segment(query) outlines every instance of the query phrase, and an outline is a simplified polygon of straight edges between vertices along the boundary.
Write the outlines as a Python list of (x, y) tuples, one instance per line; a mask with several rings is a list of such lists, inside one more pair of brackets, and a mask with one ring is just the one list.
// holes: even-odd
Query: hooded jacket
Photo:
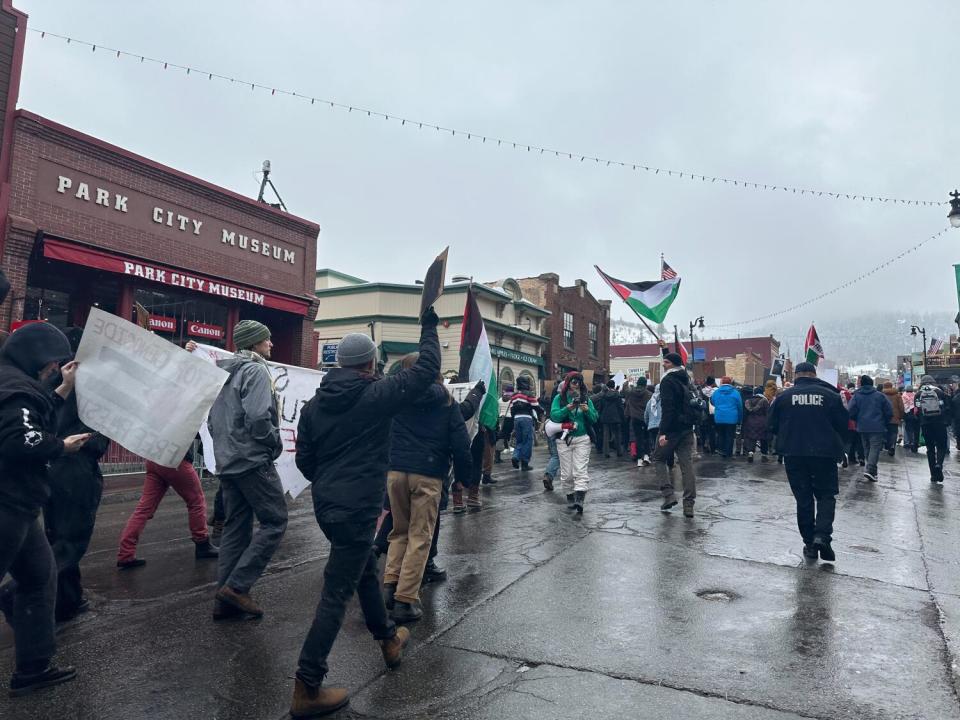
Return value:
[(620, 424), (623, 420), (623, 407), (620, 394), (616, 389), (605, 387), (600, 395), (599, 410), (599, 419), (602, 424)]
[(854, 393), (849, 405), (849, 417), (856, 422), (858, 433), (885, 433), (892, 416), (893, 410), (890, 402), (884, 394), (877, 391), (873, 385), (864, 385)]
[(764, 395), (755, 395), (744, 402), (744, 415), (742, 433), (745, 440), (754, 442), (764, 440), (767, 435), (767, 423), (770, 406)]
[(888, 388), (884, 387), (882, 391), (883, 395), (891, 402), (892, 414), (888, 422), (889, 425), (895, 425), (899, 426), (903, 420), (905, 412), (904, 402), (899, 392), (893, 387)]
[(794, 386), (781, 393), (771, 407), (769, 414), (768, 430), (776, 436), (777, 452), (785, 456), (838, 458), (842, 455), (844, 446), (842, 438), (846, 432), (848, 416), (838, 392), (828, 384), (816, 378), (798, 377)]
[(668, 370), (659, 384), (661, 419), (659, 426), (660, 433), (664, 435), (676, 434), (691, 431), (694, 423), (687, 411), (690, 400), (690, 392), (691, 387), (688, 373), (682, 368)]
[(241, 475), (262, 467), (279, 457), (283, 449), (279, 429), (279, 420), (276, 400), (269, 371), (265, 365), (246, 354), (238, 353), (232, 357), (218, 361), (217, 365), (230, 374), (228, 379), (210, 410), (208, 422), (218, 474), (223, 477)]
[(739, 424), (743, 418), (743, 401), (740, 393), (731, 385), (724, 384), (717, 387), (710, 397), (710, 402), (714, 409), (714, 419), (716, 424)]
[(645, 417), (645, 410), (652, 397), (653, 393), (645, 386), (641, 387), (637, 386), (630, 389), (626, 397), (625, 415), (633, 421), (643, 421)]
[[(950, 423), (952, 407), (951, 401), (946, 395), (938, 386), (928, 383), (924, 383), (918, 388), (915, 399), (915, 407), (914, 412), (918, 418), (922, 426), (933, 425), (939, 425), (944, 426)], [(921, 394), (925, 387), (932, 388), (935, 392), (940, 403), (941, 411), (940, 415), (930, 416), (925, 416), (921, 411), (919, 405), (921, 401)]]
[(301, 409), (296, 442), (296, 465), (311, 483), (315, 514), (320, 522), (362, 522), (376, 519), (380, 513), (385, 490), (385, 481), (389, 458), (389, 439), (393, 417), (420, 399), (440, 372), (440, 351), (434, 315), (433, 321), (422, 327), (419, 346), (419, 358), (413, 366), (381, 379), (370, 374), (347, 368), (336, 368), (328, 372), (315, 394)]
[(7, 340), (0, 355), (0, 506), (31, 519), (37, 517), (49, 497), (48, 463), (63, 454), (64, 443), (57, 436), (57, 413), (64, 401), (57, 393), (48, 392), (37, 379), (40, 370), (50, 363), (68, 359), (72, 352), (66, 337), (55, 327), (46, 323), (33, 323), (13, 332)]
[(394, 417), (390, 437), (389, 470), (410, 473), (445, 480), (449, 472), (451, 456), (453, 461), (455, 479), (465, 485), (470, 485), (471, 462), (470, 442), (460, 406), (452, 400), (447, 390), (441, 385), (434, 383), (425, 391), (424, 395), (406, 407)]

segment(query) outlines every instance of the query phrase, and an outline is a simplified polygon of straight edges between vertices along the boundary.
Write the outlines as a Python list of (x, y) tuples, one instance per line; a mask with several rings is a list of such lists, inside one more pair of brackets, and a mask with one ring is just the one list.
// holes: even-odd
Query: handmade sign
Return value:
[(97, 308), (91, 308), (76, 356), (79, 365), (75, 386), (80, 421), (137, 455), (166, 467), (175, 468), (183, 460), (210, 408), (228, 377), (226, 372), (195, 357), (166, 340), (132, 323)]

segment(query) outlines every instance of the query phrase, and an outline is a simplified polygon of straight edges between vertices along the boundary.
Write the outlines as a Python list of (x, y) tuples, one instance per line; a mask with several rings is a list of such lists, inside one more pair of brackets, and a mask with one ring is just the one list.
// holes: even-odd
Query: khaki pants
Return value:
[(389, 546), (384, 574), (384, 584), (396, 584), (395, 599), (400, 602), (413, 603), (419, 599), (419, 590), (428, 557), (438, 512), (441, 492), (441, 479), (409, 473), (390, 471), (387, 477), (387, 487), (393, 519), (393, 529), (388, 537)]

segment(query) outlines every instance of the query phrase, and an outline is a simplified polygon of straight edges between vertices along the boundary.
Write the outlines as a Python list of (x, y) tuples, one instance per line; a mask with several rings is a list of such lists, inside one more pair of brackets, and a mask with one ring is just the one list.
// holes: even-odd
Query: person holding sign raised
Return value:
[[(283, 448), (280, 434), (278, 404), (267, 362), (273, 349), (268, 326), (253, 320), (243, 320), (235, 325), (233, 336), (236, 352), (234, 356), (217, 362), (218, 366), (229, 373), (229, 378), (210, 410), (208, 424), (222, 490), (226, 516), (219, 553), (219, 577), (213, 616), (215, 620), (237, 617), (256, 618), (263, 616), (262, 610), (248, 593), (271, 559), (285, 532), (288, 516), (282, 483), (274, 465)], [(260, 525), (253, 533), (254, 516)]]
[[(0, 579), (8, 572), (16, 583), (12, 607), (3, 607), (15, 636), (16, 668), (10, 682), (10, 695), (17, 696), (74, 679), (76, 672), (73, 667), (56, 667), (50, 662), (55, 653), (55, 608), (58, 566), (38, 516), (50, 495), (48, 463), (66, 453), (78, 453), (92, 433), (73, 434), (61, 440), (56, 433), (56, 412), (73, 390), (78, 363), (70, 362), (59, 368), (73, 354), (69, 341), (60, 330), (44, 321), (27, 325), (12, 333), (0, 353)], [(52, 394), (41, 385), (60, 369), (62, 382)]]
[(341, 627), (349, 600), (357, 592), (368, 630), (379, 643), (387, 668), (398, 667), (410, 636), (407, 628), (399, 627), (388, 617), (379, 583), (373, 541), (385, 491), (389, 457), (389, 439), (393, 416), (416, 405), (440, 373), (440, 349), (436, 327), (439, 319), (431, 306), (422, 315), (418, 358), (411, 366), (385, 378), (376, 375), (377, 347), (368, 335), (356, 333), (346, 335), (339, 344), (337, 359), (340, 366), (328, 372), (313, 398), (301, 409), (296, 445), (296, 465), (311, 483), (315, 517), (332, 547), (324, 572), (324, 583), (316, 614), (301, 651), (290, 712), (295, 719), (330, 713), (348, 703), (347, 689), (321, 687), (328, 670), (327, 659)]

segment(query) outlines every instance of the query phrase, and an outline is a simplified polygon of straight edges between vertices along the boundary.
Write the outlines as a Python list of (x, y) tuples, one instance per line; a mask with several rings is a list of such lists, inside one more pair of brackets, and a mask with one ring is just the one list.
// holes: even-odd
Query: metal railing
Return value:
[(926, 361), (927, 367), (936, 367), (940, 368), (949, 367), (960, 367), (960, 354), (938, 354), (936, 355), (928, 355)]
[[(141, 473), (145, 472), (145, 460), (140, 457), (111, 441), (106, 452), (99, 462), (103, 476)], [(195, 440), (193, 447), (194, 466), (199, 474), (203, 476), (204, 466), (200, 442)]]

